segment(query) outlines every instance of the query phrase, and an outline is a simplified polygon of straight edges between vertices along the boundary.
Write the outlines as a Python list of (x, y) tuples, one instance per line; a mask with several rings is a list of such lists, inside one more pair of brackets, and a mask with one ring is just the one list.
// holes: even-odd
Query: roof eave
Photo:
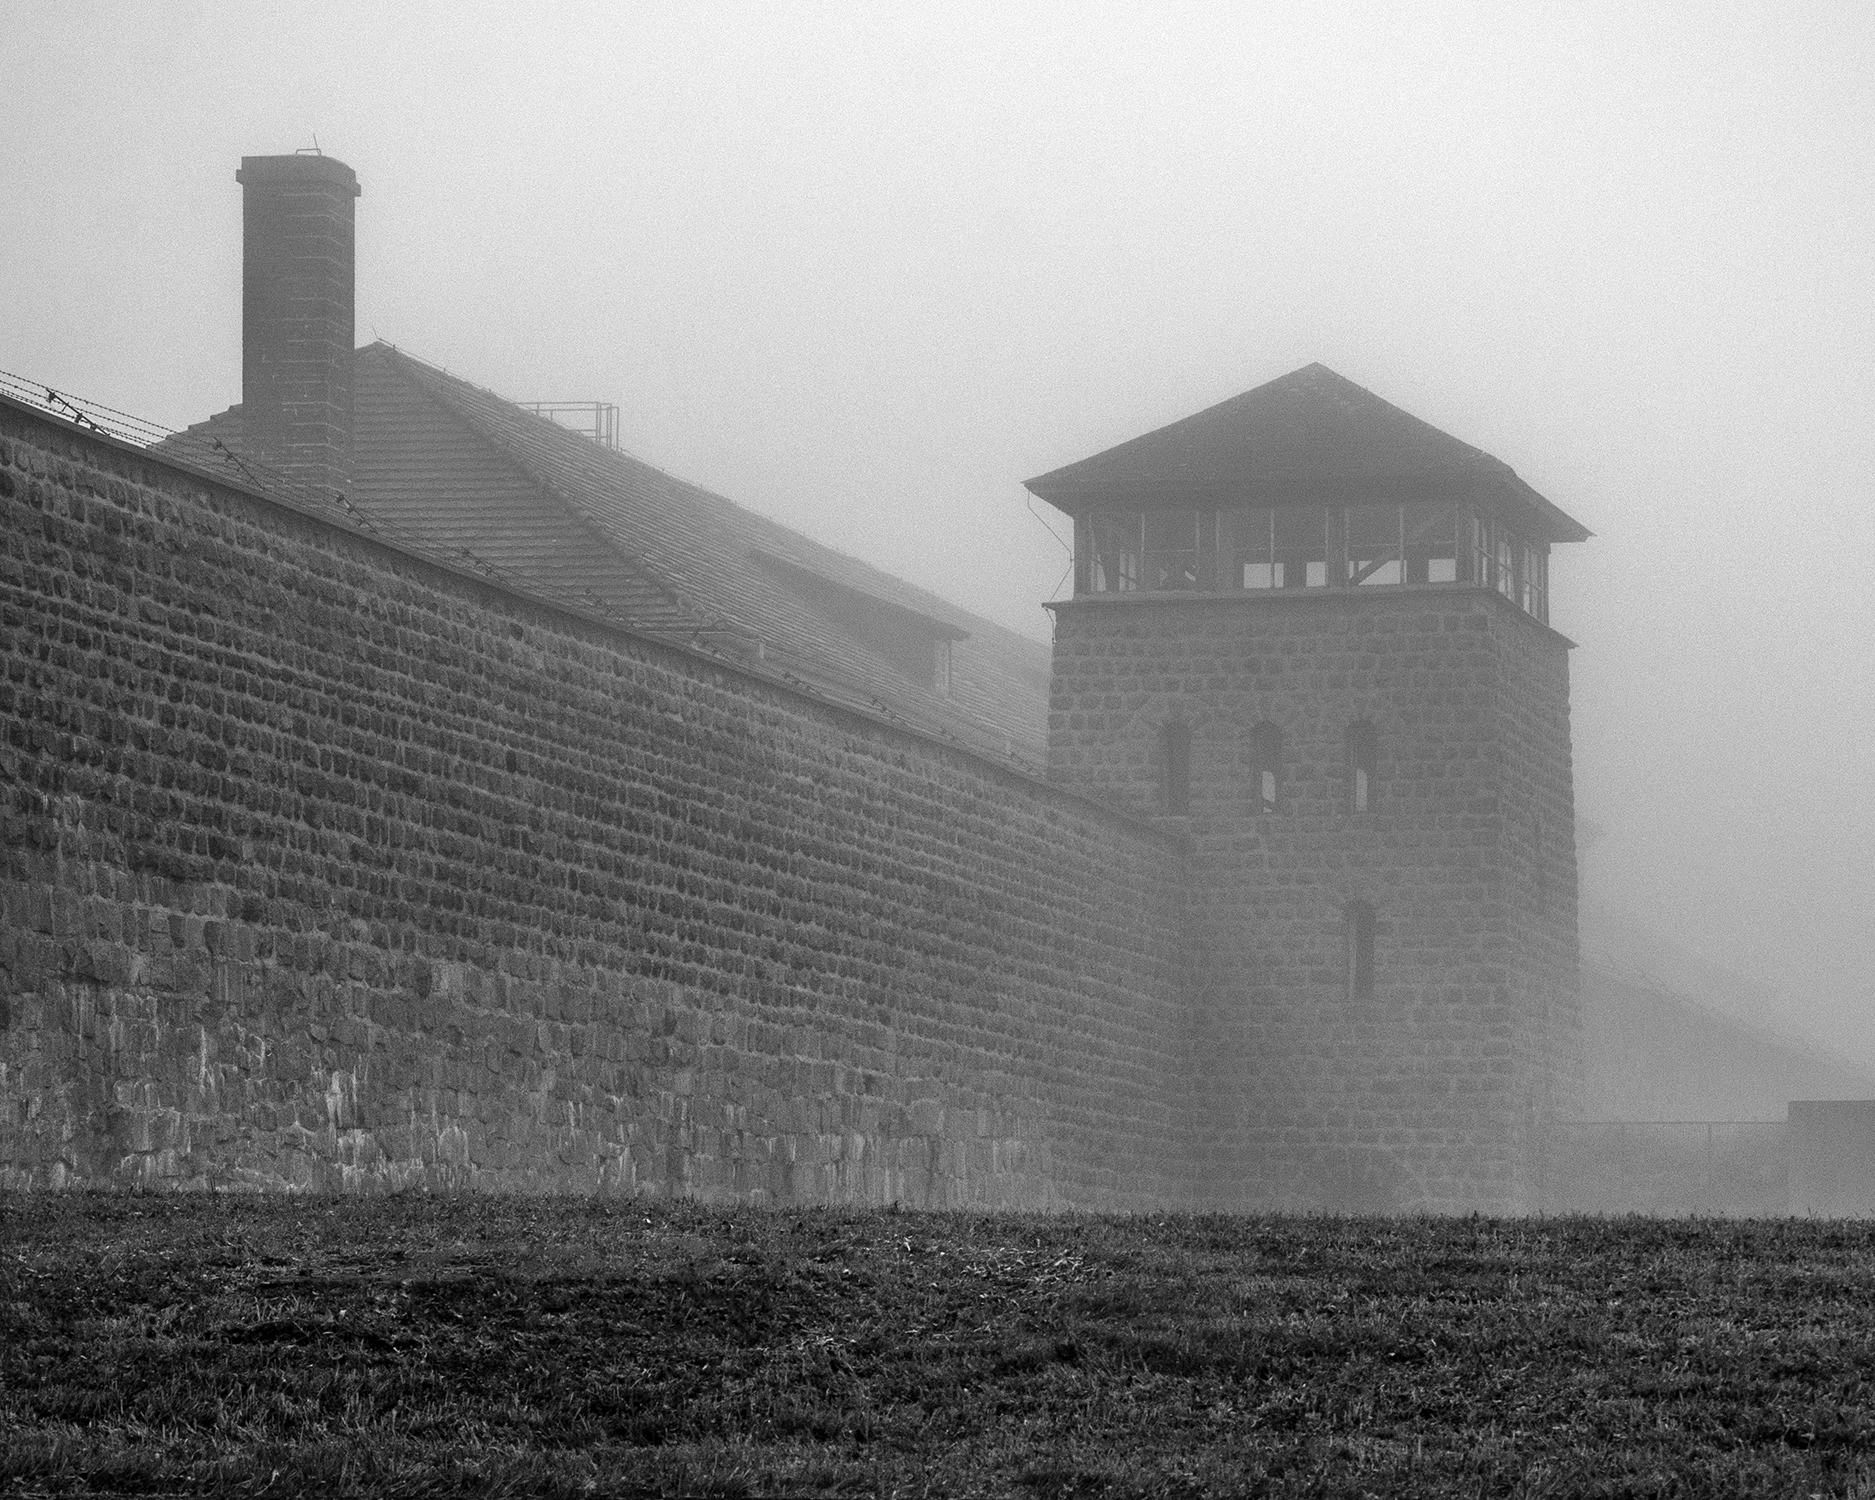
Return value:
[(1568, 543), (1590, 540), (1591, 531), (1512, 473), (1486, 478), (1429, 477), (1357, 478), (1331, 480), (1277, 475), (1228, 482), (1202, 481), (1079, 481), (1046, 475), (1025, 482), (1026, 490), (1071, 517), (1109, 508), (1166, 508), (1177, 506), (1352, 504), (1448, 499), (1493, 502), (1522, 512), (1536, 522), (1536, 528), (1549, 542)]

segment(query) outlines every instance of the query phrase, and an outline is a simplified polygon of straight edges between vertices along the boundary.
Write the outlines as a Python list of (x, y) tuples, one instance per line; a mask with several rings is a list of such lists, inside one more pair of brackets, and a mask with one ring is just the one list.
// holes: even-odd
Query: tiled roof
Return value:
[(1535, 517), (1554, 541), (1586, 540), (1588, 532), (1518, 477), (1508, 464), (1427, 424), (1317, 362), (1171, 424), (1026, 482), (1032, 493), (1073, 514), (1110, 504), (1220, 503), (1459, 497), (1503, 502)]
[[(723, 654), (827, 698), (1036, 767), (1045, 758), (1049, 649), (926, 592), (378, 342), (356, 352), (355, 449), (350, 521), (394, 544), (633, 630)], [(195, 427), (177, 441), (198, 451), (213, 438), (241, 451), (239, 407)], [(905, 649), (922, 631), (949, 650), (948, 690)]]

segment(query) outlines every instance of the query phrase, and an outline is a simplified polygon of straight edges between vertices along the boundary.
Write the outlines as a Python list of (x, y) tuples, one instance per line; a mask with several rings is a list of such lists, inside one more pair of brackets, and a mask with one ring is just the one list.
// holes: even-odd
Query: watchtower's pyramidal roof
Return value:
[(1078, 513), (1108, 505), (1263, 504), (1459, 499), (1501, 504), (1519, 512), (1552, 541), (1585, 541), (1588, 531), (1522, 480), (1508, 464), (1406, 412), (1319, 363), (1313, 363), (1181, 420), (1027, 481), (1027, 489), (1066, 512)]

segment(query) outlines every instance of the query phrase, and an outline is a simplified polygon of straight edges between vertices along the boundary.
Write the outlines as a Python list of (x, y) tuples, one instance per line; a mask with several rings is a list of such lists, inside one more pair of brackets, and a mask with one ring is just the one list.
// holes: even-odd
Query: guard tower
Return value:
[(1206, 1207), (1525, 1211), (1541, 1203), (1546, 1122), (1569, 1113), (1580, 1070), (1575, 863), (1568, 704), (1568, 641), (1548, 625), (1550, 547), (1589, 533), (1505, 466), (1316, 363), (1171, 425), (1027, 482), (1029, 490), (1074, 518), (1075, 594), (1056, 605), (1049, 769), (1055, 779), (1158, 818), (1190, 838), (1194, 989), (1189, 1040), (1197, 1198)]

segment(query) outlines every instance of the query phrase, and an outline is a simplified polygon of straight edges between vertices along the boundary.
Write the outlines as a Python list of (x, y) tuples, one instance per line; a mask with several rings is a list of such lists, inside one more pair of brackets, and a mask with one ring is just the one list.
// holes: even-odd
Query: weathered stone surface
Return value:
[(1152, 1207), (1189, 1201), (1185, 853), (1178, 837), (947, 746), (835, 708), (731, 667), (588, 624), (9, 406), (0, 408), (0, 1184), (382, 1189), (412, 1184), (529, 1190), (670, 1192), (761, 1201)]
[[(422, 1184), (549, 1191), (683, 1192), (718, 1199), (1111, 1207), (1527, 1208), (1543, 1201), (1547, 1125), (1570, 1114), (1579, 1068), (1566, 641), (1492, 592), (1463, 586), (1174, 600), (1086, 599), (1058, 614), (1049, 785), (718, 661), (608, 630), (0, 404), (0, 1185), (112, 1183), (366, 1189)], [(1350, 994), (1343, 912), (1355, 900), (1374, 909), (1374, 993)], [(1378, 746), (1368, 810), (1350, 807), (1347, 731), (1370, 724)], [(1262, 724), (1282, 731), (1277, 808), (1259, 808), (1254, 745)], [(1163, 754), (1189, 757), (1189, 809), (1165, 810)]]
[[(1565, 640), (1490, 590), (1458, 587), (1148, 599), (1094, 598), (1058, 606), (1050, 753), (1055, 780), (1136, 809), (1190, 839), (1197, 1080), (1206, 1105), (1194, 1118), (1198, 1198), (1221, 1206), (1527, 1208), (1539, 1201), (1543, 1123), (1568, 1113), (1577, 1082), (1576, 897)], [(1350, 901), (1370, 902), (1376, 914), (1373, 996), (1350, 997), (1343, 916)], [(1174, 720), (1189, 733), (1189, 813), (1166, 813), (1161, 745)], [(1348, 727), (1371, 724), (1379, 751), (1368, 811), (1351, 810)], [(1276, 810), (1260, 810), (1253, 744), (1260, 724), (1281, 729), (1282, 763)]]

